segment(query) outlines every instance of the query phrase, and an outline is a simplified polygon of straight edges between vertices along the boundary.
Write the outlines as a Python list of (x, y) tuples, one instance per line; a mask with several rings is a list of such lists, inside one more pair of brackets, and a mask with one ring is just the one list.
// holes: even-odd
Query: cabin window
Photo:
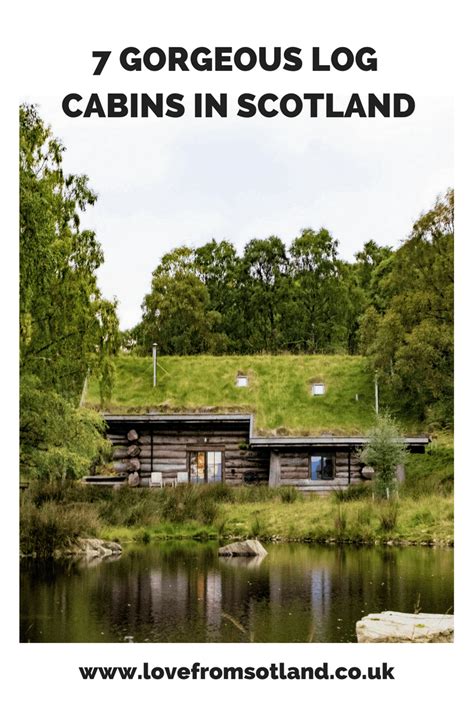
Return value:
[(334, 461), (332, 456), (322, 455), (311, 455), (310, 460), (310, 476), (311, 480), (330, 480), (334, 478)]
[(191, 483), (215, 483), (222, 482), (222, 451), (194, 451), (190, 453), (190, 469), (189, 474)]
[(236, 386), (239, 387), (247, 387), (248, 385), (248, 376), (244, 375), (237, 375), (236, 380)]
[(324, 383), (313, 383), (312, 386), (312, 394), (313, 396), (317, 396), (324, 395), (325, 393), (325, 387)]

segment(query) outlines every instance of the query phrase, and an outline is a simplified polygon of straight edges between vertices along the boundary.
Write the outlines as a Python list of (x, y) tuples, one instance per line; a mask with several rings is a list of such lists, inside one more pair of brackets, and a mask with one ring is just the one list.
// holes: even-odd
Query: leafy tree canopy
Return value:
[[(110, 393), (113, 382), (113, 358), (118, 342), (118, 322), (115, 303), (103, 299), (97, 284), (96, 271), (103, 261), (103, 254), (94, 233), (80, 227), (80, 214), (95, 203), (97, 196), (89, 187), (87, 175), (65, 175), (63, 168), (64, 148), (41, 118), (35, 106), (23, 105), (20, 109), (20, 350), (22, 413), (22, 424), (21, 457), (24, 471), (46, 471), (48, 460), (55, 472), (75, 470), (77, 475), (84, 472), (84, 461), (91, 458), (97, 439), (85, 414), (76, 412), (87, 374), (93, 370), (99, 373), (104, 401)], [(69, 444), (72, 433), (79, 445)], [(73, 458), (67, 459), (67, 450)], [(64, 427), (59, 426), (63, 417)]]

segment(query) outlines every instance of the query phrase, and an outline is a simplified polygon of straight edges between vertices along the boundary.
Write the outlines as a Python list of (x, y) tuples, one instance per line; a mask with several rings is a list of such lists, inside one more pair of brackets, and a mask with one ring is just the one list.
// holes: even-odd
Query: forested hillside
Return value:
[(250, 240), (240, 256), (229, 241), (212, 241), (198, 248), (182, 246), (164, 255), (153, 272), (150, 292), (144, 296), (142, 321), (124, 335), (124, 346), (138, 355), (150, 354), (154, 341), (162, 355), (281, 353), (363, 354), (369, 356), (373, 371), (389, 396), (388, 403), (397, 415), (449, 426), (452, 420), (453, 378), (453, 299), (454, 197), (451, 189), (413, 224), (412, 232), (397, 249), (379, 245), (373, 240), (367, 241), (350, 264), (338, 257), (338, 243), (324, 227), (319, 230), (305, 229), (287, 247), (278, 236)]

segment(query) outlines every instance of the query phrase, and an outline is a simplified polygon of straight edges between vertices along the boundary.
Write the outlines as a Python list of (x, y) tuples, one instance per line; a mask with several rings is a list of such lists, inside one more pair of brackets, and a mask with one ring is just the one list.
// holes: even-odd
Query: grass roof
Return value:
[[(255, 431), (261, 434), (295, 434), (302, 435), (330, 433), (337, 435), (364, 433), (374, 422), (374, 382), (364, 357), (341, 355), (284, 355), (212, 356), (205, 355), (182, 357), (158, 357), (157, 386), (153, 389), (153, 366), (151, 357), (120, 356), (117, 360), (117, 377), (112, 399), (106, 410), (114, 413), (169, 412), (252, 412), (255, 416)], [(92, 379), (88, 386), (87, 405), (100, 409), (98, 381)], [(316, 382), (325, 384), (325, 393), (319, 397), (311, 395), (311, 385)], [(248, 375), (248, 387), (236, 387), (237, 374)]]

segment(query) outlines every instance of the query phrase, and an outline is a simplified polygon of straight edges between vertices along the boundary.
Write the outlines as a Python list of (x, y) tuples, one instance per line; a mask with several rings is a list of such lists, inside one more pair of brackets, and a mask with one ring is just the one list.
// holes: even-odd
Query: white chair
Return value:
[(188, 475), (187, 471), (180, 471), (178, 472), (177, 473), (177, 484), (184, 484), (188, 483)]
[(150, 483), (150, 487), (163, 487), (163, 476), (162, 472), (157, 471), (153, 471), (152, 473), (151, 471)]

